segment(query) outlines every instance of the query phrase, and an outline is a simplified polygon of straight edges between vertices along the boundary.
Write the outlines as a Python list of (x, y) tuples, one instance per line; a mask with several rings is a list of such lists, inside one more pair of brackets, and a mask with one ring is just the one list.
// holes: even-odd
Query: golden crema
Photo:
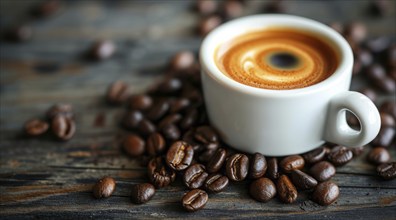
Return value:
[(339, 59), (336, 53), (332, 47), (314, 34), (295, 29), (276, 27), (246, 33), (220, 45), (217, 49), (215, 55), (216, 64), (221, 71), (227, 76), (240, 83), (254, 87), (278, 90), (283, 90), (301, 88), (316, 84), (324, 80), (334, 73), (339, 63)]

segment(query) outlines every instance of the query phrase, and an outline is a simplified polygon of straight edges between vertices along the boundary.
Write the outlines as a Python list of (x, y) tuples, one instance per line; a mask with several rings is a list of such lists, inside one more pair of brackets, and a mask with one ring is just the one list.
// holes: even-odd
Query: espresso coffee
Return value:
[(238, 82), (249, 86), (267, 89), (280, 90), (296, 89), (310, 86), (318, 83), (324, 80), (333, 74), (338, 66), (339, 62), (339, 58), (335, 50), (319, 36), (306, 31), (284, 27), (273, 27), (264, 29), (248, 32), (219, 45), (214, 56), (218, 67), (225, 75)]

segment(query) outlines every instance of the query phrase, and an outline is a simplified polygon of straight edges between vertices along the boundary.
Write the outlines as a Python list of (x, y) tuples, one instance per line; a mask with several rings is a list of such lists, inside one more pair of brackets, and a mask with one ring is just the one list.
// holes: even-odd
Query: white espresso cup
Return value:
[[(221, 25), (206, 36), (200, 48), (200, 61), (202, 69), (201, 75), (206, 107), (210, 122), (216, 128), (224, 142), (236, 149), (250, 153), (258, 152), (270, 156), (283, 156), (302, 153), (315, 149), (326, 142), (330, 142), (349, 147), (363, 146), (373, 140), (380, 130), (380, 118), (378, 110), (370, 99), (360, 93), (349, 91), (352, 73), (353, 61), (353, 55), (350, 46), (342, 36), (326, 25), (306, 18), (288, 15), (255, 15), (234, 20)], [(333, 74), (323, 81), (307, 87), (288, 90), (274, 90), (258, 88), (239, 83), (226, 75), (217, 67), (215, 57), (216, 47), (244, 33), (273, 26), (288, 27), (306, 30), (324, 38), (340, 57), (339, 65)], [(350, 111), (360, 120), (360, 130), (354, 130), (346, 122), (346, 111)]]

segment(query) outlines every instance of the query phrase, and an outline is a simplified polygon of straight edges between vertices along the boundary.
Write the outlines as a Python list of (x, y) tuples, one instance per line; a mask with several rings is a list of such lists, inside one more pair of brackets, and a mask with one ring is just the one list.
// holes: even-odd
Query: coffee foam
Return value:
[[(215, 57), (217, 66), (224, 74), (238, 82), (247, 85), (260, 88), (280, 90), (301, 88), (316, 84), (324, 80), (334, 73), (339, 63), (339, 59), (335, 51), (325, 42), (312, 34), (299, 30), (288, 28), (269, 28), (261, 30), (249, 32), (235, 38), (221, 45), (217, 49)], [(270, 61), (277, 54), (286, 54), (298, 61), (294, 66), (278, 66)]]

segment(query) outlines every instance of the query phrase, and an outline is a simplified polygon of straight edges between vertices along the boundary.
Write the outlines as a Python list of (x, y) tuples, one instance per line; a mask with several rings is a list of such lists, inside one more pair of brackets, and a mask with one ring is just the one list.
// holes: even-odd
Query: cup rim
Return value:
[[(336, 31), (324, 24), (314, 20), (298, 16), (282, 14), (262, 14), (260, 15), (252, 15), (232, 20), (221, 25), (209, 33), (204, 39), (201, 45), (199, 55), (202, 70), (202, 74), (205, 74), (224, 86), (240, 92), (253, 95), (262, 96), (288, 97), (309, 94), (328, 89), (335, 83), (347, 79), (343, 76), (348, 72), (352, 75), (353, 57), (352, 49), (346, 40)], [(254, 23), (265, 20), (275, 21), (275, 23), (271, 23), (271, 26), (276, 26), (277, 22), (283, 26), (289, 26), (293, 28), (297, 25), (307, 30), (319, 33), (330, 40), (335, 47), (339, 54), (340, 62), (337, 68), (331, 76), (320, 82), (310, 86), (301, 88), (284, 90), (274, 90), (254, 87), (240, 83), (226, 76), (216, 65), (214, 56), (215, 50), (219, 44), (218, 42), (214, 48), (213, 43), (219, 35), (223, 35), (227, 32), (226, 30), (236, 26), (240, 27), (248, 23)], [(232, 38), (241, 34), (245, 31), (251, 30), (253, 28), (248, 27), (244, 30), (239, 29), (237, 34), (234, 36), (225, 36), (225, 38)]]

